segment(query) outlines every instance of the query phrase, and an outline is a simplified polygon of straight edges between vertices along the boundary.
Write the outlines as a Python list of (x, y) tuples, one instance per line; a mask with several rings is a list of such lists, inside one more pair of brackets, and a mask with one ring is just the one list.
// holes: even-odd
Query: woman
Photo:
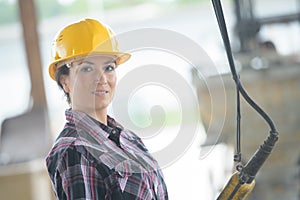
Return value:
[(110, 28), (94, 19), (86, 19), (66, 26), (58, 33), (52, 45), (53, 62), (49, 65), (49, 73), (66, 95), (70, 108), (65, 111), (67, 121), (64, 128), (56, 140), (46, 159), (47, 167), (57, 199), (102, 199), (123, 200), (139, 199), (146, 200), (159, 199), (163, 200), (168, 199), (167, 189), (161, 172), (156, 161), (149, 153), (139, 137), (123, 127), (111, 117), (107, 115), (107, 109), (112, 100), (116, 85), (116, 74), (115, 69), (130, 58), (130, 54), (118, 51), (117, 43)]

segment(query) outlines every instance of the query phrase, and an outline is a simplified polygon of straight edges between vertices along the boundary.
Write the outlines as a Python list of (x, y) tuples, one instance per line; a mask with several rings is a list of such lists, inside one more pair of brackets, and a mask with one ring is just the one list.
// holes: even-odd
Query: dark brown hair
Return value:
[(71, 106), (71, 101), (69, 93), (65, 92), (63, 88), (63, 86), (61, 82), (61, 78), (63, 75), (68, 76), (69, 74), (69, 67), (68, 69), (67, 65), (62, 65), (64, 66), (59, 67), (55, 73), (54, 76), (55, 74), (55, 78), (60, 89), (62, 89), (67, 99), (67, 101)]

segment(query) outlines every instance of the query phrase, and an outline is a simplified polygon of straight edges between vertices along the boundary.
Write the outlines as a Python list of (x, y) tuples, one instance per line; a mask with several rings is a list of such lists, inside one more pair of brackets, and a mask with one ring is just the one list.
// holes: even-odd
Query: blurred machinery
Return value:
[[(256, 17), (254, 12), (255, 8), (255, 4), (254, 0), (234, 0), (234, 12), (236, 20), (234, 29), (239, 41), (239, 52), (248, 52), (253, 50), (256, 46), (262, 45), (259, 39), (259, 32), (263, 26), (265, 26), (273, 24), (288, 23), (297, 21), (300, 22), (300, 1), (296, 0), (298, 5), (298, 13), (292, 13), (280, 15), (277, 15), (269, 17), (261, 17), (263, 18)], [(269, 43), (265, 43), (266, 46), (271, 48), (275, 46)]]
[(26, 50), (27, 60), (27, 64), (29, 71), (31, 87), (31, 100), (28, 111), (19, 115), (5, 119), (1, 125), (0, 142), (0, 195), (1, 199), (22, 199), (26, 200), (49, 199), (53, 198), (53, 194), (51, 188), (45, 165), (44, 157), (49, 150), (51, 143), (50, 131), (48, 117), (46, 97), (45, 95), (39, 44), (39, 40), (37, 30), (37, 22), (35, 14), (34, 0), (18, 0), (20, 19), (22, 23), (24, 44)]
[[(240, 64), (239, 74), (245, 88), (248, 92), (255, 100), (274, 120), (278, 127), (278, 130), (281, 135), (278, 143), (269, 159), (263, 166), (257, 177), (256, 186), (248, 199), (278, 200), (283, 199), (298, 200), (300, 192), (299, 188), (300, 183), (298, 162), (299, 158), (300, 128), (300, 109), (299, 105), (300, 97), (300, 61), (298, 52), (294, 55), (281, 55), (276, 51), (276, 47), (271, 37), (267, 41), (263, 41), (259, 34), (262, 28), (269, 25), (275, 26), (284, 24), (297, 23), (300, 21), (300, 1), (296, 3), (299, 5), (297, 13), (291, 13), (260, 18), (254, 15), (255, 5), (254, 0), (233, 0), (235, 22), (234, 27), (234, 35), (231, 39), (237, 44), (234, 50), (235, 61)], [(225, 113), (225, 122), (221, 133), (212, 131), (207, 136), (206, 145), (212, 145), (216, 143), (225, 143), (231, 146), (236, 146), (236, 140), (235, 136), (236, 130), (236, 88), (230, 74), (221, 74), (223, 84), (217, 84), (220, 76), (212, 76), (206, 79), (204, 83), (199, 76), (193, 76), (199, 100), (200, 109), (200, 113), (205, 129), (215, 130), (219, 130), (218, 126), (214, 127), (213, 121), (222, 122)], [(246, 163), (257, 149), (259, 144), (264, 140), (265, 132), (268, 128), (259, 115), (244, 102), (242, 100), (241, 104), (242, 120), (241, 135), (242, 145), (242, 161)], [(222, 94), (225, 86), (226, 99), (220, 97), (213, 100), (211, 95), (206, 86), (209, 82), (215, 93)], [(286, 27), (286, 38), (288, 38), (290, 33)], [(287, 4), (293, 0), (288, 0)], [(224, 109), (224, 100), (226, 105)]]

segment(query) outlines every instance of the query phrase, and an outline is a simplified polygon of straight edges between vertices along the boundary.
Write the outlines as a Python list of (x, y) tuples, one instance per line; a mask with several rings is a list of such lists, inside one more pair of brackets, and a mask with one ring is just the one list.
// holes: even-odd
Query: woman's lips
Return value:
[(98, 96), (102, 96), (108, 94), (108, 91), (106, 90), (97, 90), (92, 93)]

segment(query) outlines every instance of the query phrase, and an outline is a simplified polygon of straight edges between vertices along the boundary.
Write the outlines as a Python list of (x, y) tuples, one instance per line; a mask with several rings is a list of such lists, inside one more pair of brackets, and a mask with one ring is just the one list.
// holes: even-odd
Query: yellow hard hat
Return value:
[(52, 79), (55, 80), (55, 73), (57, 69), (73, 59), (84, 57), (90, 55), (109, 55), (116, 56), (116, 60), (117, 64), (121, 64), (128, 60), (131, 55), (125, 52), (119, 52), (118, 45), (117, 41), (112, 30), (106, 25), (94, 19), (85, 19), (78, 22), (69, 25), (65, 27), (60, 31), (56, 35), (52, 44), (52, 61), (49, 67), (49, 74)]

